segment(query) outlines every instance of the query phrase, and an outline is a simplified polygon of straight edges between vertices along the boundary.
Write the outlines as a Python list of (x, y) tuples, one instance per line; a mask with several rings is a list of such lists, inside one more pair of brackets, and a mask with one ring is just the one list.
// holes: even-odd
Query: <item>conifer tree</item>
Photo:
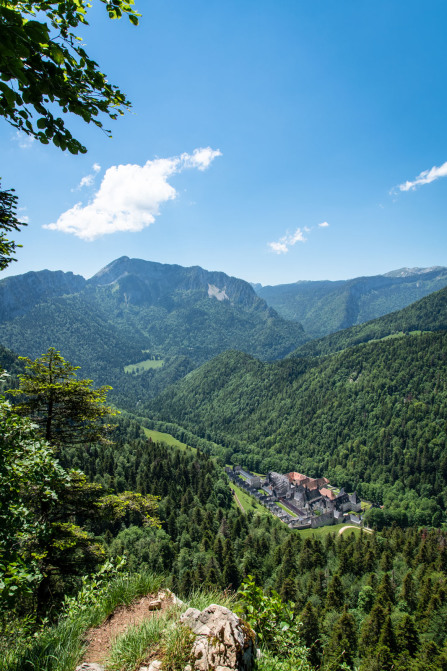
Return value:
[(225, 588), (229, 588), (235, 590), (240, 586), (240, 575), (234, 557), (233, 547), (230, 539), (226, 539), (224, 546), (222, 578)]
[(311, 602), (309, 600), (299, 616), (299, 620), (302, 624), (300, 634), (305, 644), (309, 649), (309, 660), (313, 666), (317, 667), (320, 663), (322, 650), (321, 648), (319, 624), (317, 614)]
[(385, 620), (381, 629), (378, 646), (380, 647), (383, 646), (388, 648), (392, 654), (397, 651), (396, 639), (389, 612), (388, 612), (385, 618)]
[(353, 617), (348, 611), (345, 604), (343, 613), (336, 623), (333, 630), (327, 647), (325, 650), (325, 656), (326, 660), (325, 667), (333, 671), (341, 671), (343, 663), (351, 668), (354, 662), (357, 648), (357, 639), (355, 622)]
[(376, 600), (368, 618), (364, 622), (362, 626), (361, 631), (359, 647), (362, 654), (367, 655), (372, 649), (376, 648), (379, 641), (382, 626), (386, 615), (386, 611), (381, 604)]
[(339, 575), (336, 573), (329, 584), (326, 599), (326, 610), (334, 609), (338, 609), (343, 606), (344, 598), (344, 592), (342, 583)]
[(294, 576), (289, 574), (282, 583), (279, 594), (283, 602), (291, 602), (295, 603), (297, 596), (297, 591)]
[(377, 590), (376, 602), (380, 603), (385, 608), (388, 604), (391, 605), (394, 603), (394, 591), (389, 574), (385, 573), (383, 576), (381, 581)]
[(408, 571), (405, 576), (402, 584), (401, 595), (402, 599), (411, 613), (416, 607), (416, 592), (412, 575), (411, 571)]
[(416, 655), (419, 645), (419, 636), (413, 619), (409, 614), (405, 614), (404, 616), (398, 624), (396, 628), (396, 642), (399, 652), (403, 652), (407, 651), (412, 656)]
[(58, 447), (67, 444), (87, 443), (102, 438), (109, 427), (104, 424), (104, 418), (117, 413), (105, 405), (106, 394), (112, 387), (106, 386), (96, 389), (92, 388), (92, 380), (77, 379), (78, 366), (73, 366), (62, 357), (60, 352), (51, 347), (47, 353), (33, 361), (26, 357), (19, 357), (25, 364), (26, 373), (19, 375), (20, 384), (18, 389), (7, 390), (14, 396), (19, 396), (19, 402), (14, 408), (17, 413), (29, 417), (39, 428), (41, 434), (46, 441)]

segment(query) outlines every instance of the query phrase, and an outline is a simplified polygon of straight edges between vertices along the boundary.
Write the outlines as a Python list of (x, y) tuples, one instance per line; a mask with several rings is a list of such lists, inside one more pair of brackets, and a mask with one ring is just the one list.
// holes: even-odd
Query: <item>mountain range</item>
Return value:
[(304, 281), (274, 286), (253, 285), (257, 293), (261, 297), (283, 317), (301, 323), (308, 337), (317, 338), (376, 318), (403, 308), (431, 293), (447, 286), (447, 267), (433, 267), (431, 268), (403, 268), (380, 275), (340, 281)]
[[(0, 281), (0, 343), (19, 354), (35, 358), (54, 345), (65, 358), (81, 366), (83, 376), (92, 377), (96, 384), (112, 384), (115, 401), (126, 407), (154, 396), (199, 366), (226, 350), (235, 349), (265, 361), (274, 361), (289, 355), (307, 356), (331, 352), (349, 345), (388, 335), (394, 330), (386, 320), (357, 325), (350, 331), (339, 331), (320, 340), (314, 338), (315, 333), (334, 331), (347, 321), (348, 306), (357, 306), (349, 319), (358, 321), (378, 310), (385, 311), (447, 282), (447, 268), (401, 269), (382, 276), (359, 278), (342, 282), (303, 282), (275, 287), (254, 287), (244, 281), (221, 272), (211, 272), (196, 266), (190, 268), (121, 257), (105, 267), (88, 280), (70, 272), (44, 270), (6, 278)], [(402, 313), (399, 323), (392, 316), (393, 323), (398, 331), (415, 330), (414, 319), (404, 319), (406, 313)], [(301, 324), (285, 317), (292, 315), (292, 303), (295, 310), (292, 316), (296, 319), (299, 305), (302, 321), (311, 329), (307, 333)], [(417, 318), (415, 323), (424, 323), (435, 314), (437, 307), (430, 305), (427, 316)]]
[[(265, 360), (282, 358), (305, 341), (302, 325), (284, 320), (257, 295), (249, 283), (219, 272), (210, 272), (198, 267), (186, 268), (121, 257), (104, 268), (88, 280), (70, 273), (42, 271), (6, 278), (0, 282), (0, 341), (4, 346), (29, 357), (39, 356), (51, 346), (59, 350), (65, 358), (81, 366), (83, 374), (94, 378), (96, 384), (109, 383), (125, 395), (145, 394), (154, 394), (167, 383), (176, 379), (226, 349), (236, 348)], [(124, 374), (124, 367), (133, 364), (142, 374)], [(160, 362), (152, 367), (151, 361)]]

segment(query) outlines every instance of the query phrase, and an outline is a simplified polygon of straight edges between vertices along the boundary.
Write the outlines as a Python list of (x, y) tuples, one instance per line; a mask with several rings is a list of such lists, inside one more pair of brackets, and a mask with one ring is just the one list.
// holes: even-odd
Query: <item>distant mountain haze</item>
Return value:
[(447, 268), (437, 266), (429, 268), (403, 268), (381, 275), (337, 281), (301, 281), (291, 284), (272, 286), (253, 285), (256, 292), (261, 297), (284, 318), (300, 322), (309, 338), (317, 338), (376, 318), (403, 308), (431, 293), (447, 286)]

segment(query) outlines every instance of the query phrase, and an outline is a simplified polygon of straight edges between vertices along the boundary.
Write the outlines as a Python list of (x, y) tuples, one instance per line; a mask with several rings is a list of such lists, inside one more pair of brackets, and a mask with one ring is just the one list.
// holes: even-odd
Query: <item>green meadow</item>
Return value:
[(147, 370), (152, 369), (157, 369), (162, 368), (164, 364), (164, 360), (160, 359), (159, 360), (153, 359), (147, 359), (140, 362), (135, 363), (124, 366), (124, 373), (141, 373)]

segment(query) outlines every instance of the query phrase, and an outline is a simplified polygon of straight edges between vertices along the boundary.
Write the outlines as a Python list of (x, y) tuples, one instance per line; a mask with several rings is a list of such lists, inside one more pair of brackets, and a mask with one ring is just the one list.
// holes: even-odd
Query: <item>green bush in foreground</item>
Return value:
[(240, 599), (237, 609), (254, 629), (256, 633), (258, 641), (265, 650), (258, 664), (259, 671), (312, 671), (312, 667), (308, 660), (309, 650), (302, 642), (300, 635), (301, 624), (297, 620), (294, 614), (292, 603), (284, 603), (274, 590), (269, 596), (259, 587), (255, 583), (253, 576), (249, 575), (247, 579), (241, 586), (238, 592)]

